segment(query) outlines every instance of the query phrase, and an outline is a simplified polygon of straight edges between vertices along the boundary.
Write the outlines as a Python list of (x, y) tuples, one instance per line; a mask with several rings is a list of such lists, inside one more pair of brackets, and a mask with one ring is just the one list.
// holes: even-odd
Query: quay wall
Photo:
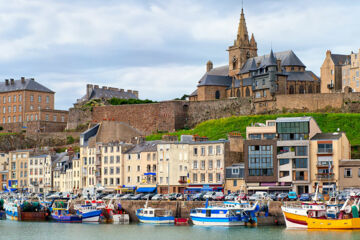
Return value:
[[(149, 201), (148, 204), (149, 207), (158, 208), (162, 208), (172, 210), (174, 217), (189, 218), (191, 209), (200, 207), (204, 207), (205, 202), (201, 201)], [(285, 223), (281, 209), (281, 202), (269, 202), (269, 217), (265, 218), (266, 217), (258, 217), (258, 225), (284, 225)], [(138, 220), (135, 213), (137, 209), (144, 207), (146, 201), (142, 201), (122, 200), (121, 204), (124, 210), (129, 213), (131, 222), (138, 222)]]

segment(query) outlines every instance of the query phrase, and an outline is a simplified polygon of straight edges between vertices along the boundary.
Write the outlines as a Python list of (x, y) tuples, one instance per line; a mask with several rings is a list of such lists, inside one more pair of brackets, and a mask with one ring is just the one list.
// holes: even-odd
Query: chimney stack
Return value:
[(94, 89), (98, 89), (99, 87), (99, 85), (94, 85)]
[(5, 85), (9, 85), (9, 79), (5, 79)]
[(21, 83), (24, 84), (25, 84), (25, 77), (21, 77)]
[(326, 56), (330, 56), (331, 55), (331, 51), (329, 50), (326, 51)]
[(139, 98), (139, 92), (135, 90), (134, 89), (133, 94), (137, 97), (135, 98)]
[(132, 90), (127, 90), (128, 93), (132, 93)]
[(11, 78), (10, 80), (10, 84), (13, 85), (14, 85), (14, 79)]
[(102, 86), (102, 89), (106, 90), (108, 88), (106, 86)]
[(120, 92), (124, 92), (124, 89), (120, 89)]

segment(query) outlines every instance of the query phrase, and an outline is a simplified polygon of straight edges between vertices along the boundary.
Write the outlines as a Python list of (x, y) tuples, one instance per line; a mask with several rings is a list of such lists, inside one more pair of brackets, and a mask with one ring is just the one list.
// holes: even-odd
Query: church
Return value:
[(272, 100), (276, 94), (307, 94), (320, 92), (320, 78), (315, 75), (312, 71), (308, 71), (303, 63), (292, 50), (277, 52), (270, 51), (269, 55), (258, 56), (257, 51), (257, 44), (253, 33), (250, 39), (248, 33), (243, 9), (242, 8), (238, 30), (237, 37), (233, 45), (228, 48), (229, 60), (229, 64), (227, 65), (214, 68), (212, 62), (208, 61), (206, 65), (206, 72), (199, 81), (196, 89), (189, 97), (189, 101), (200, 101), (246, 97), (254, 97), (257, 102), (263, 102), (266, 107), (266, 102)]

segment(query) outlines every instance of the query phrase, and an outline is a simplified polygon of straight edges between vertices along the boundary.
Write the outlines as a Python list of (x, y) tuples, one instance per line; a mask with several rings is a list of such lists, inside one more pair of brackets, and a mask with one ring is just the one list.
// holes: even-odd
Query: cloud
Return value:
[[(67, 108), (85, 93), (85, 85), (89, 83), (139, 90), (141, 97), (159, 100), (172, 99), (193, 91), (205, 68), (205, 62), (210, 58), (217, 67), (227, 62), (228, 56), (226, 50), (233, 42), (236, 36), (241, 6), (238, 0), (226, 1), (209, 0), (205, 1), (175, 0), (164, 1), (158, 0), (147, 1), (87, 0), (70, 1), (39, 0), (0, 1), (0, 65), (2, 69), (0, 78), (33, 77), (56, 92), (56, 105), (60, 108)], [(318, 74), (327, 49), (343, 54), (359, 48), (358, 41), (360, 37), (356, 12), (360, 12), (360, 3), (352, 1), (317, 1), (305, 0), (300, 2), (273, 0), (245, 1), (245, 14), (249, 33), (254, 33), (258, 44), (258, 55), (268, 54), (272, 45), (274, 51), (293, 50), (310, 70)]]

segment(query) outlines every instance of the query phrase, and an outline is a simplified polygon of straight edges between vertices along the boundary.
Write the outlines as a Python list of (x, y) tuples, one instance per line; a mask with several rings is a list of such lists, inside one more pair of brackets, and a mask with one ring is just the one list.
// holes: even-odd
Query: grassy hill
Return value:
[(225, 118), (205, 121), (199, 124), (193, 129), (187, 130), (181, 130), (171, 133), (159, 133), (147, 136), (146, 140), (160, 140), (163, 134), (175, 135), (179, 136), (185, 134), (197, 134), (200, 136), (205, 136), (212, 140), (216, 140), (222, 138), (227, 138), (227, 133), (235, 131), (241, 132), (241, 133), (245, 138), (246, 127), (251, 125), (253, 123), (265, 123), (266, 120), (275, 119), (279, 117), (288, 117), (311, 116), (314, 118), (323, 132), (333, 132), (340, 128), (340, 130), (345, 132), (352, 145), (360, 145), (360, 113), (290, 113), (288, 114), (260, 115), (244, 116), (236, 116)]

